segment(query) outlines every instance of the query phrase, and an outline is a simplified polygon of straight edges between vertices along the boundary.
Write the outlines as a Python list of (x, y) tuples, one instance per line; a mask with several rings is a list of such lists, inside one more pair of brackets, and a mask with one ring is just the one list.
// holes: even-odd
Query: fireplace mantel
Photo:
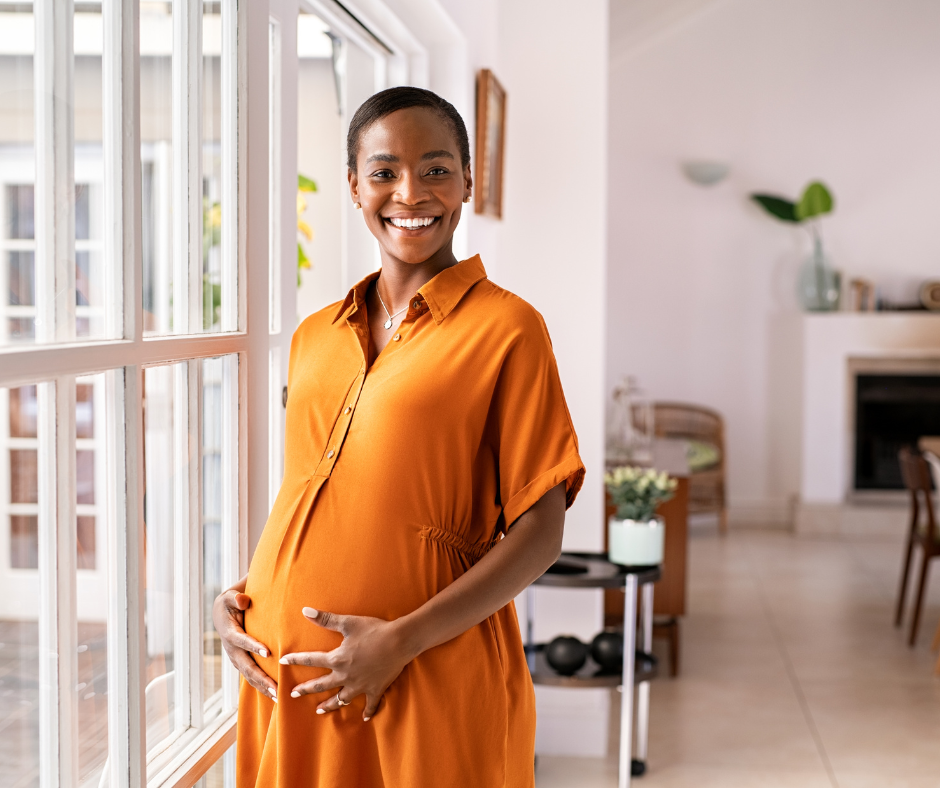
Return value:
[(802, 428), (800, 504), (796, 525), (807, 522), (807, 514), (814, 508), (830, 509), (847, 504), (851, 490), (852, 478), (854, 401), (853, 380), (858, 371), (907, 372), (940, 372), (940, 314), (925, 312), (846, 313), (806, 314), (802, 320)]

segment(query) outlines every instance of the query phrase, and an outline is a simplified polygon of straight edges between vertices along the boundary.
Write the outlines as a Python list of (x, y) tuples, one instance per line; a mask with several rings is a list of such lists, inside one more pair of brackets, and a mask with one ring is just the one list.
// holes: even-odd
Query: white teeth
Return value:
[(391, 218), (390, 221), (392, 225), (400, 228), (411, 229), (428, 226), (434, 221), (435, 217), (422, 217), (420, 218)]

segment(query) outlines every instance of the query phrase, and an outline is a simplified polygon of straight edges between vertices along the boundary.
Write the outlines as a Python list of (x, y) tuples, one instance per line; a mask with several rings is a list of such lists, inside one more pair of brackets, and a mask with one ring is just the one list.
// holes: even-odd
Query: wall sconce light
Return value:
[(692, 160), (681, 163), (682, 171), (691, 182), (703, 186), (712, 186), (725, 179), (730, 172), (730, 165), (724, 162), (701, 160)]

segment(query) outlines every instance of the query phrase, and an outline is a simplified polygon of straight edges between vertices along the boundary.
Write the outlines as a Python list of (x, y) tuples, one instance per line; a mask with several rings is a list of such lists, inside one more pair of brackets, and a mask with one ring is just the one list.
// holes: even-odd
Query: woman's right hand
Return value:
[(253, 652), (267, 658), (270, 652), (266, 647), (246, 633), (244, 629), (244, 613), (251, 605), (250, 597), (234, 588), (230, 588), (219, 595), (215, 600), (213, 607), (213, 622), (222, 642), (223, 647), (232, 663), (244, 678), (253, 688), (277, 702), (277, 685), (272, 678), (265, 673), (253, 659)]

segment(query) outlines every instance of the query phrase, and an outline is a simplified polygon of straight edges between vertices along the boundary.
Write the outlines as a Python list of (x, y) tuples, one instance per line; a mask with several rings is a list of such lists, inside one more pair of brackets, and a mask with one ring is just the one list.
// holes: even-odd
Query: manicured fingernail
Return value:
[(273, 702), (278, 703), (278, 699), (277, 699), (276, 695), (272, 695), (272, 698)]
[(269, 654), (267, 650), (262, 648), (259, 651), (260, 656), (266, 658), (270, 655)]
[(289, 664), (286, 656), (284, 657), (282, 657), (279, 661), (279, 663), (285, 665)]
[(269, 693), (276, 701), (277, 697), (276, 692), (274, 689), (269, 688)]
[(322, 715), (326, 713), (325, 709), (317, 709), (316, 712), (318, 715)]
[(367, 722), (372, 718), (370, 717), (365, 717), (364, 716), (363, 721)]
[[(298, 698), (301, 696), (299, 692), (295, 691), (294, 690), (291, 694), (292, 699), (293, 698)], [(323, 710), (318, 710), (318, 714), (321, 711)]]
[(318, 614), (318, 610), (308, 607), (304, 607), (302, 610), (302, 614), (310, 618), (317, 618)]

